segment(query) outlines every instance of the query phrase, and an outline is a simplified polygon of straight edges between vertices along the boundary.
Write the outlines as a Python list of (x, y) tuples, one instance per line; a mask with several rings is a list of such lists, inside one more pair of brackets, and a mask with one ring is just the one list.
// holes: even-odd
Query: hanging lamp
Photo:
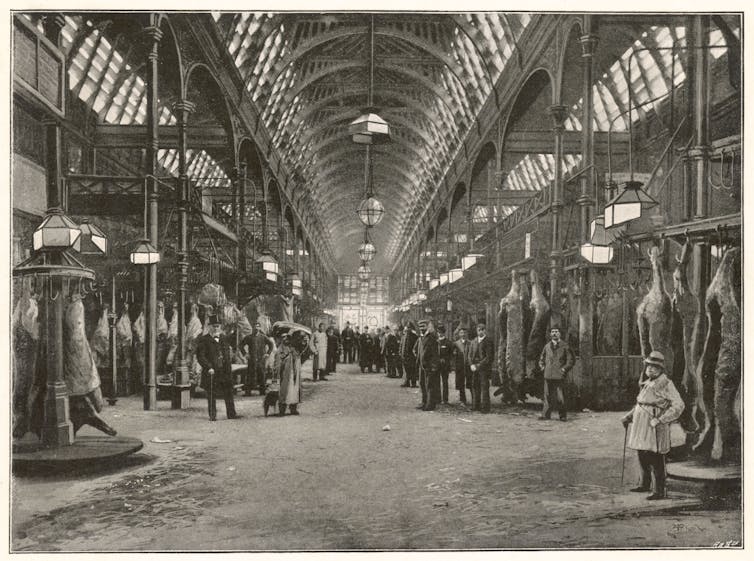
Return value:
[(390, 142), (390, 133), (389, 124), (378, 114), (373, 102), (374, 68), (374, 15), (371, 14), (368, 33), (369, 50), (368, 102), (361, 115), (349, 125), (349, 133), (352, 137), (353, 142), (366, 145), (383, 144)]
[(642, 188), (643, 184), (637, 181), (627, 181), (624, 185), (623, 190), (609, 201), (605, 206), (604, 213), (604, 224), (605, 228), (611, 228), (642, 217), (642, 211), (658, 205), (658, 201), (653, 198)]
[(349, 128), (354, 142), (366, 145), (365, 164), (365, 197), (358, 206), (357, 213), (362, 223), (367, 227), (373, 227), (380, 223), (384, 214), (384, 208), (381, 202), (374, 197), (373, 182), (372, 145), (389, 141), (389, 128), (386, 122), (373, 112), (374, 56), (374, 17), (373, 14), (370, 18), (369, 31), (369, 72), (368, 95), (368, 108), (366, 113), (353, 122)]
[(377, 251), (375, 247), (371, 242), (368, 235), (368, 227), (365, 227), (364, 236), (364, 241), (359, 248), (358, 253), (362, 262), (368, 262), (372, 260), (375, 256)]

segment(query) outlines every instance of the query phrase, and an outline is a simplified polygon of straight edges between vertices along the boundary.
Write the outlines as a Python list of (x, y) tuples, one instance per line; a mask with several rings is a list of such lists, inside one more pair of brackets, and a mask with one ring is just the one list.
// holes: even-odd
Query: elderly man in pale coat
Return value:
[(318, 331), (314, 333), (310, 343), (310, 350), (313, 355), (313, 381), (317, 381), (319, 375), (319, 380), (328, 380), (325, 376), (327, 372), (327, 349), (328, 337), (324, 329), (324, 323), (320, 323), (318, 327)]
[(664, 354), (653, 350), (645, 360), (647, 380), (641, 382), (641, 389), (637, 397), (637, 402), (633, 409), (621, 419), (628, 432), (627, 446), (637, 451), (642, 473), (640, 485), (630, 490), (634, 492), (650, 492), (652, 472), (655, 480), (654, 492), (646, 498), (653, 501), (666, 498), (665, 480), (666, 482), (665, 456), (670, 450), (670, 423), (678, 419), (684, 408), (684, 403), (673, 383), (664, 373)]

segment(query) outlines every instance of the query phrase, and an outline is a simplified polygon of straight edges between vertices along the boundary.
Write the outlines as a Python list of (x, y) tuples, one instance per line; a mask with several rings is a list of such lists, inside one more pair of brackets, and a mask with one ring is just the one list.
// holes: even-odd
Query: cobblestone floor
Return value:
[(305, 381), (301, 416), (263, 417), (260, 397), (237, 397), (237, 407), (244, 419), (225, 421), (221, 402), (218, 423), (207, 422), (204, 400), (195, 399), (188, 410), (173, 411), (165, 401), (156, 412), (142, 412), (140, 398), (125, 398), (105, 410), (105, 418), (124, 435), (143, 439), (145, 448), (118, 466), (66, 475), (16, 474), (12, 484), (12, 550), (19, 551), (243, 550), (612, 548), (711, 547), (720, 542), (741, 542), (740, 497), (714, 500), (692, 485), (671, 483), (669, 500), (649, 504), (643, 496), (626, 492), (638, 475), (633, 454), (627, 460), (625, 485), (620, 485), (623, 430), (617, 413), (575, 413), (567, 423), (537, 421), (538, 410), (494, 404), (490, 416), (472, 412), (453, 400), (433, 413), (418, 411), (419, 390), (399, 387), (400, 382), (378, 374), (360, 374), (355, 367), (340, 365), (337, 373), (324, 382)]

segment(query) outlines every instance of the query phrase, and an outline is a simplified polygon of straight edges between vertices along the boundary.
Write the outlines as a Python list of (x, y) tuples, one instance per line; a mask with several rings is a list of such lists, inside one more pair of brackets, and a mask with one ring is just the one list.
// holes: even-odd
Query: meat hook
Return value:
[(712, 172), (713, 166), (709, 166), (708, 177), (708, 181), (713, 188), (718, 190), (723, 189), (727, 190), (732, 189), (734, 185), (733, 174), (736, 156), (734, 150), (730, 151), (732, 155), (730, 161), (728, 173), (729, 181), (726, 182), (725, 177), (725, 170), (726, 152), (723, 148), (720, 153), (719, 176), (719, 181), (717, 184), (713, 179)]

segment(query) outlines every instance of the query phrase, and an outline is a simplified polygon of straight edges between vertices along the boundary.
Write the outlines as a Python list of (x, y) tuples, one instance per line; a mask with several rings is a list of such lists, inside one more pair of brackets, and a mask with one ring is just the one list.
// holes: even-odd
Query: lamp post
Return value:
[[(130, 260), (132, 264), (143, 266), (144, 272), (145, 295), (150, 295), (151, 279), (151, 273), (160, 261), (160, 253), (147, 238), (139, 240), (130, 254)], [(156, 347), (150, 344), (150, 337), (147, 335), (145, 349), (145, 369), (146, 379), (144, 395), (144, 410), (155, 410), (157, 402), (155, 362), (155, 356)], [(145, 297), (144, 308), (150, 309), (150, 302)], [(149, 319), (146, 324), (149, 326)], [(156, 304), (154, 310), (156, 313)]]
[[(52, 207), (33, 234), (33, 255), (14, 269), (13, 275), (17, 277), (33, 276), (45, 280), (40, 313), (40, 354), (45, 360), (45, 384), (44, 416), (41, 429), (41, 441), (44, 447), (68, 446), (74, 443), (74, 433), (70, 418), (69, 401), (63, 366), (63, 321), (65, 300), (63, 279), (94, 279), (94, 272), (83, 265), (70, 250), (80, 245), (81, 229), (58, 207)], [(43, 380), (35, 380), (41, 385)]]

